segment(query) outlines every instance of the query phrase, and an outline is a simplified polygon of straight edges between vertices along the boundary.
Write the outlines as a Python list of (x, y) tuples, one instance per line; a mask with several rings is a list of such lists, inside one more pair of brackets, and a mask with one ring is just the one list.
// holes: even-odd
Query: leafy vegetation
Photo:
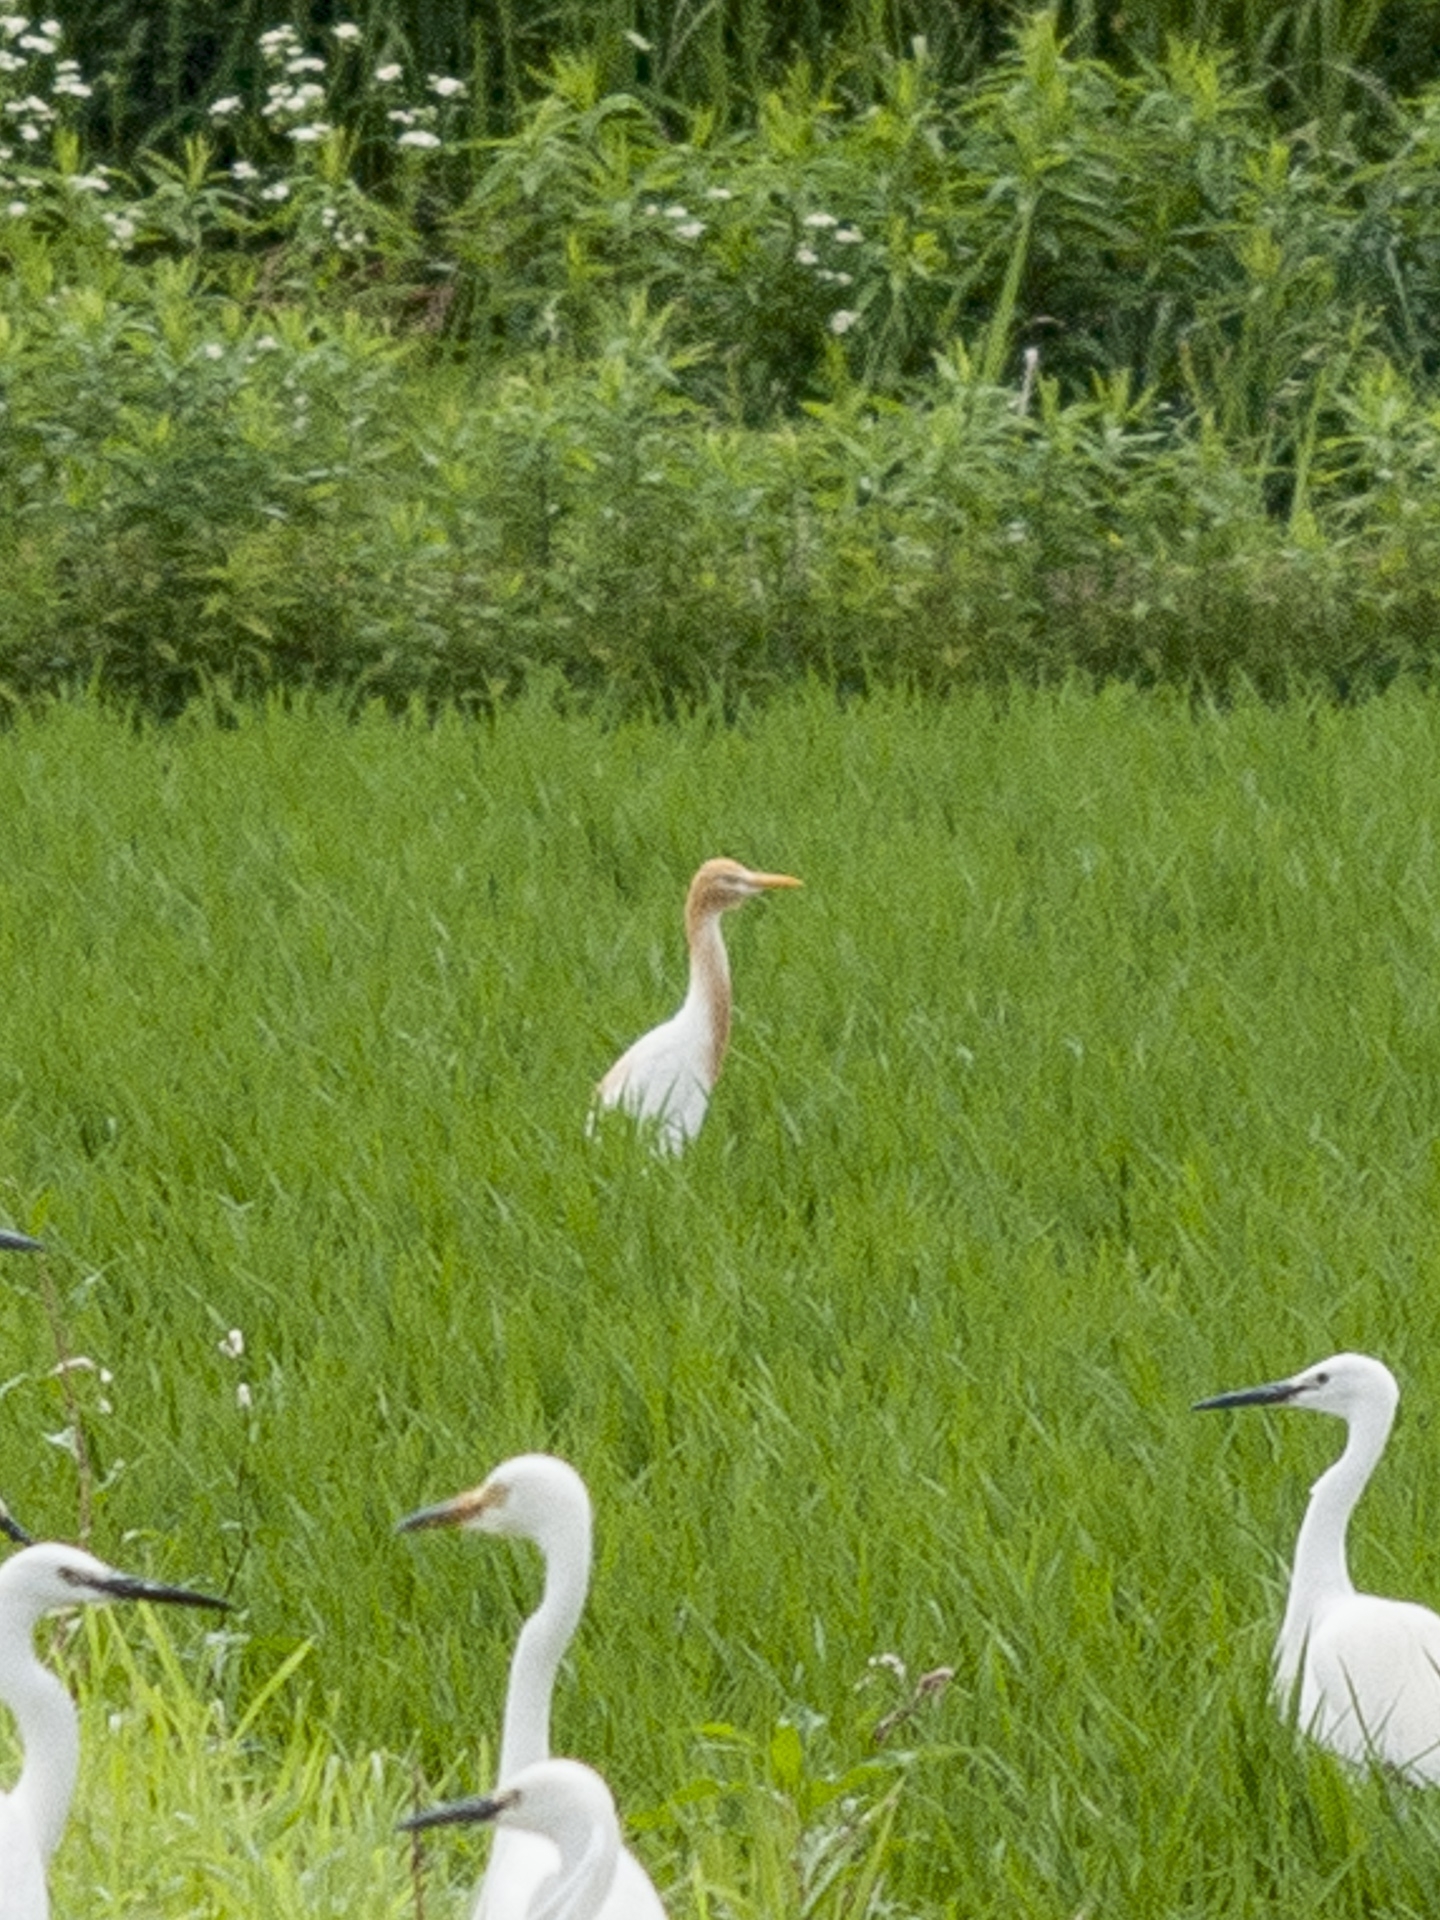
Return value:
[[(605, 1768), (679, 1920), (908, 1915), (1423, 1914), (1437, 1899), (1433, 1798), (1348, 1776), (1288, 1736), (1265, 1700), (1267, 1660), (1304, 1493), (1340, 1432), (1303, 1416), (1192, 1419), (1189, 1402), (1352, 1346), (1384, 1354), (1405, 1388), (1398, 1432), (1356, 1520), (1356, 1578), (1385, 1592), (1440, 1597), (1431, 1487), (1439, 1384), (1428, 1279), (1438, 1257), (1435, 963), (1440, 724), (1433, 701), (1403, 690), (1350, 709), (1304, 700), (1212, 710), (1120, 689), (928, 703), (781, 697), (735, 726), (565, 717), (536, 700), (430, 726), (313, 707), (138, 729), (91, 704), (20, 716), (1, 744), (0, 1210), (53, 1248), (6, 1271), (0, 1490), (35, 1528), (74, 1532), (84, 1488), (95, 1549), (154, 1574), (230, 1588), (239, 1610), (218, 1642), (200, 1621), (95, 1620), (64, 1658), (86, 1697), (88, 1770), (63, 1860), (62, 1911), (250, 1914), (272, 1876), (280, 1911), (410, 1912), (409, 1857), (387, 1837), (397, 1807), (489, 1778), (506, 1659), (537, 1568), (496, 1541), (394, 1536), (395, 1518), (537, 1445), (576, 1460), (598, 1501), (596, 1589), (555, 1707), (558, 1740)], [(680, 893), (699, 858), (722, 849), (799, 872), (806, 890), (735, 920), (736, 1042), (704, 1133), (678, 1164), (652, 1164), (622, 1126), (583, 1133), (596, 1073), (680, 992)], [(457, 1911), (479, 1855), (435, 1847), (430, 1915)]]
[(1131, 73), (1080, 54), (1044, 12), (1021, 24), (1003, 57), (956, 90), (927, 53), (885, 65), (864, 94), (797, 67), (742, 126), (696, 111), (683, 127), (639, 93), (606, 92), (598, 59), (561, 60), (515, 130), (477, 144), (465, 136), (469, 81), (411, 67), (375, 30), (269, 31), (249, 90), (210, 102), (205, 131), (116, 165), (85, 147), (86, 81), (55, 34), (9, 29), (4, 112), (13, 129), (0, 231), (0, 509), (0, 684), (12, 702), (83, 685), (167, 714), (196, 698), (306, 685), (480, 708), (549, 676), (627, 707), (749, 697), (812, 675), (848, 688), (1065, 677), (1361, 691), (1432, 670), (1437, 567), (1435, 101), (1424, 92), (1368, 125), (1289, 132), (1225, 54), (1178, 42)]

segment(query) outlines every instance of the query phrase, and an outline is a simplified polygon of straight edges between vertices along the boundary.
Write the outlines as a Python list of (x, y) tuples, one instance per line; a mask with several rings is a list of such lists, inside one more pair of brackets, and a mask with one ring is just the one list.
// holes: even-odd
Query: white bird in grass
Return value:
[(1275, 1651), (1275, 1683), (1278, 1700), (1288, 1708), (1299, 1684), (1298, 1723), (1322, 1744), (1350, 1762), (1381, 1761), (1416, 1782), (1440, 1782), (1440, 1615), (1418, 1604), (1356, 1592), (1347, 1567), (1346, 1536), (1350, 1515), (1386, 1445), (1399, 1397), (1398, 1385), (1386, 1365), (1368, 1356), (1343, 1352), (1291, 1378), (1197, 1402), (1197, 1410), (1256, 1405), (1289, 1405), (1334, 1414), (1347, 1422), (1347, 1441), (1341, 1455), (1314, 1484), (1297, 1543), (1287, 1604)]
[[(498, 1775), (505, 1789), (525, 1770), (550, 1759), (550, 1708), (557, 1669), (578, 1625), (588, 1590), (591, 1559), (592, 1509), (585, 1483), (571, 1465), (553, 1456), (533, 1454), (515, 1457), (494, 1470), (481, 1485), (446, 1502), (420, 1510), (398, 1523), (403, 1531), (450, 1526), (530, 1540), (540, 1549), (546, 1571), (541, 1603), (523, 1624), (512, 1659), (502, 1727)], [(522, 1829), (518, 1821), (499, 1830), (479, 1892), (474, 1920), (538, 1920), (537, 1890), (557, 1871), (555, 1839)], [(600, 1910), (605, 1920), (665, 1920), (654, 1885), (634, 1855), (622, 1847), (618, 1851), (609, 1892)]]
[(593, 1769), (572, 1759), (549, 1759), (523, 1769), (491, 1795), (452, 1802), (412, 1816), (399, 1824), (410, 1832), (441, 1825), (492, 1821), (499, 1830), (540, 1837), (553, 1851), (559, 1864), (550, 1878), (538, 1888), (525, 1911), (528, 1920), (592, 1920), (619, 1909), (606, 1904), (622, 1854), (618, 1817), (608, 1785)]
[(34, 1630), (45, 1613), (75, 1604), (128, 1599), (222, 1608), (228, 1603), (184, 1588), (155, 1584), (117, 1571), (85, 1551), (66, 1545), (46, 1543), (26, 1547), (0, 1564), (0, 1700), (15, 1717), (23, 1748), (23, 1764), (17, 1784), (0, 1798), (0, 1920), (48, 1920), (46, 1870), (63, 1831), (75, 1783), (79, 1756), (78, 1714), (67, 1690), (33, 1653)]
[(619, 1107), (640, 1119), (658, 1122), (657, 1142), (663, 1151), (678, 1154), (700, 1130), (728, 1043), (732, 999), (728, 961), (719, 923), (720, 915), (767, 890), (799, 887), (802, 883), (791, 875), (753, 872), (731, 859), (717, 858), (703, 864), (693, 878), (686, 899), (685, 923), (690, 959), (689, 987), (683, 1005), (672, 1018), (643, 1035), (613, 1065), (598, 1084), (595, 1097), (599, 1108)]

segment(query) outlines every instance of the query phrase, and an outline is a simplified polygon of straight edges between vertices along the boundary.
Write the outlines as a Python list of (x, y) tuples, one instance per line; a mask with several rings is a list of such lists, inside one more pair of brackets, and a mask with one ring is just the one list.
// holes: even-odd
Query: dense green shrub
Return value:
[(211, 134), (122, 171), (92, 163), (73, 120), (87, 86), (52, 36), (22, 35), (0, 88), (25, 144), (8, 158), (0, 285), (0, 674), (13, 699), (78, 680), (171, 712), (206, 685), (342, 684), (405, 699), (489, 701), (543, 673), (628, 703), (758, 691), (803, 675), (936, 686), (1021, 672), (1366, 686), (1431, 662), (1435, 443), (1430, 389), (1440, 273), (1434, 214), (1435, 100), (1422, 96), (1367, 151), (1279, 132), (1262, 99), (1220, 55), (1181, 45), (1132, 76), (1074, 52), (1045, 12), (1020, 25), (1006, 57), (957, 95), (926, 55), (887, 67), (863, 108), (800, 68), (743, 131), (701, 114), (683, 140), (638, 95), (605, 93), (596, 60), (563, 62), (523, 126), (476, 149), (459, 136), (465, 83), (389, 61), (347, 94), (355, 41), (313, 54), (293, 31), (268, 36), (257, 93), (214, 103)]

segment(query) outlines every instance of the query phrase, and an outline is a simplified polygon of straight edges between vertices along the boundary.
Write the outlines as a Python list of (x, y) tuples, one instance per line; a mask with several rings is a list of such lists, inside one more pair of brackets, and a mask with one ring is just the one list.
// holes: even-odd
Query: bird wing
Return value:
[(598, 1084), (597, 1099), (602, 1107), (619, 1107), (638, 1119), (659, 1121), (663, 1143), (673, 1152), (684, 1146), (699, 1130), (708, 1107), (709, 1087), (703, 1075), (702, 1057), (687, 1024), (679, 1015), (644, 1034), (613, 1065)]
[(610, 1889), (597, 1920), (667, 1920), (655, 1887), (638, 1859), (627, 1849), (621, 1849)]
[(29, 1819), (9, 1796), (0, 1796), (0, 1920), (48, 1920), (49, 1908), (44, 1866)]
[(511, 1828), (496, 1832), (472, 1920), (529, 1920), (546, 1886), (559, 1872), (559, 1854), (556, 1845), (545, 1836)]
[(1418, 1604), (1366, 1595), (1351, 1595), (1332, 1605), (1312, 1627), (1307, 1653), (1301, 1708), (1302, 1719), (1322, 1742), (1353, 1761), (1378, 1759), (1421, 1780), (1440, 1783), (1440, 1615)]

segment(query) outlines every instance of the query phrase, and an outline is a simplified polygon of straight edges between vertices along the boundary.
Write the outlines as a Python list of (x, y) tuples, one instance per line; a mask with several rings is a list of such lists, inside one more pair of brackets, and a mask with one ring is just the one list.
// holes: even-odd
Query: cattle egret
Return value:
[(727, 955), (720, 929), (720, 915), (767, 890), (799, 887), (802, 883), (791, 875), (754, 872), (727, 858), (708, 860), (693, 877), (686, 900), (685, 923), (690, 962), (688, 992), (675, 1016), (640, 1037), (612, 1066), (595, 1089), (600, 1108), (620, 1107), (638, 1119), (657, 1122), (657, 1143), (664, 1152), (679, 1153), (700, 1130), (729, 1040), (731, 989)]
[[(585, 1483), (571, 1465), (553, 1456), (532, 1454), (513, 1458), (496, 1469), (481, 1485), (441, 1504), (418, 1511), (398, 1523), (403, 1531), (450, 1526), (530, 1540), (540, 1549), (546, 1572), (541, 1602), (522, 1627), (512, 1659), (502, 1726), (498, 1773), (501, 1788), (508, 1787), (524, 1770), (550, 1758), (550, 1707), (557, 1669), (578, 1625), (588, 1589), (591, 1559), (592, 1509)], [(499, 1831), (479, 1891), (474, 1920), (534, 1920), (549, 1909), (533, 1905), (537, 1888), (557, 1871), (556, 1841), (515, 1824)], [(651, 1880), (633, 1854), (620, 1848), (609, 1896), (600, 1910), (604, 1920), (665, 1920)]]
[(1343, 1453), (1314, 1484), (1298, 1537), (1287, 1604), (1275, 1651), (1276, 1696), (1288, 1707), (1299, 1681), (1299, 1724), (1321, 1743), (1350, 1762), (1384, 1761), (1415, 1782), (1440, 1782), (1440, 1614), (1414, 1603), (1355, 1592), (1347, 1567), (1346, 1536), (1350, 1515), (1386, 1445), (1400, 1393), (1390, 1369), (1369, 1356), (1345, 1352), (1290, 1378), (1197, 1402), (1197, 1410), (1254, 1405), (1293, 1405), (1334, 1414), (1348, 1425)]
[(10, 1229), (0, 1229), (0, 1250), (31, 1252), (39, 1252), (44, 1250), (43, 1243), (26, 1235)]
[(493, 1822), (497, 1828), (541, 1837), (553, 1848), (559, 1863), (550, 1877), (540, 1885), (525, 1912), (529, 1920), (595, 1920), (604, 1913), (621, 1854), (618, 1817), (608, 1786), (594, 1770), (572, 1759), (550, 1759), (523, 1769), (492, 1795), (453, 1802), (402, 1820), (401, 1829), (414, 1831), (447, 1824)]
[(0, 1700), (14, 1715), (23, 1748), (23, 1764), (17, 1784), (0, 1798), (0, 1920), (48, 1920), (46, 1871), (65, 1824), (77, 1772), (79, 1748), (78, 1716), (65, 1686), (34, 1656), (33, 1632), (43, 1614), (69, 1605), (129, 1599), (223, 1608), (228, 1603), (184, 1588), (155, 1584), (117, 1571), (79, 1548), (45, 1542), (27, 1547), (0, 1563)]

